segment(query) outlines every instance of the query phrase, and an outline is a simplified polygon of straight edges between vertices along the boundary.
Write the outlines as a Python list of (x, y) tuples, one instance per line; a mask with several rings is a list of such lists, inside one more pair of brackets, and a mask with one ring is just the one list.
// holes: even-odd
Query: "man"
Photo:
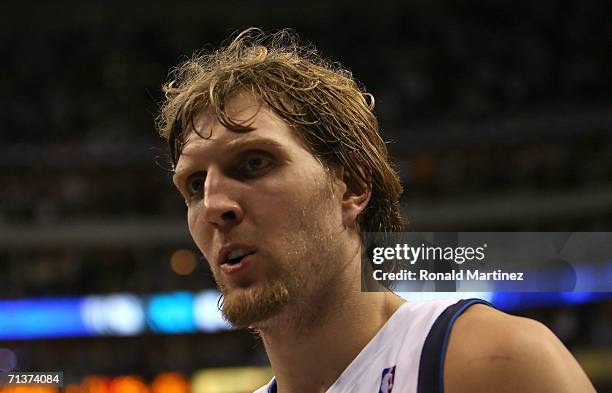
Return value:
[(313, 49), (298, 47), (293, 36), (285, 31), (268, 36), (256, 29), (247, 29), (219, 51), (193, 58), (177, 68), (164, 88), (167, 97), (160, 114), (159, 131), (169, 142), (174, 168), (174, 183), (186, 200), (189, 232), (208, 261), (223, 296), (223, 316), (235, 326), (257, 330), (263, 341), (276, 378), (257, 392), (300, 393), (329, 392), (593, 392), (593, 387), (572, 356), (550, 331), (537, 322), (504, 314), (476, 300), (457, 302), (405, 302), (391, 292), (362, 293), (360, 280), (361, 232), (395, 232), (403, 229), (399, 206), (400, 184), (391, 164), (373, 112), (373, 98), (361, 90), (349, 72), (321, 59)]

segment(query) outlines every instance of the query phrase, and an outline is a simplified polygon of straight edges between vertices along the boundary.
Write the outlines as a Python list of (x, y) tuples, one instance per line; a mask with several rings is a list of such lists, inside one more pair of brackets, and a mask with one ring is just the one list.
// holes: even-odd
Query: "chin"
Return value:
[(225, 319), (236, 328), (256, 327), (261, 324), (266, 325), (268, 321), (272, 319), (283, 311), (289, 302), (290, 297), (289, 292), (284, 283), (279, 280), (271, 283), (253, 284), (246, 288), (235, 288), (228, 290), (223, 290), (224, 295), (222, 308), (222, 312)]

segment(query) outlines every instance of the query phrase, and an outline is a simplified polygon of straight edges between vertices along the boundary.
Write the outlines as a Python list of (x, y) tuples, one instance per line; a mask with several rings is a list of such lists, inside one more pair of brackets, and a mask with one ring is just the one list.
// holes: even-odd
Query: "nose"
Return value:
[(232, 179), (227, 177), (217, 169), (209, 168), (204, 185), (203, 208), (204, 219), (208, 222), (222, 229), (230, 228), (241, 222), (243, 218), (243, 211), (237, 200), (237, 192)]

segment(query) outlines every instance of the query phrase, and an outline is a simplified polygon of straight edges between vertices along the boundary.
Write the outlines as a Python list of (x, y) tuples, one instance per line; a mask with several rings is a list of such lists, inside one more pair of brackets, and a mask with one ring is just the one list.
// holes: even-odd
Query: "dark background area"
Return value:
[[(63, 2), (1, 6), (0, 107), (3, 113), (0, 133), (0, 299), (124, 292), (141, 294), (183, 289), (195, 291), (214, 286), (204, 262), (186, 277), (174, 273), (167, 262), (174, 249), (187, 248), (197, 252), (186, 231), (184, 204), (171, 184), (165, 147), (154, 127), (162, 85), (170, 68), (200, 48), (213, 48), (235, 31), (252, 25), (271, 30), (290, 26), (325, 55), (346, 65), (376, 98), (376, 111), (405, 188), (401, 203), (413, 229), (424, 231), (606, 231), (612, 230), (612, 5), (605, 1), (538, 1), (336, 2), (213, 2), (175, 3)], [(266, 363), (262, 348), (244, 331), (220, 334), (45, 340), (0, 344), (24, 354), (33, 370), (55, 369), (57, 364), (79, 376), (95, 373), (113, 375), (132, 371), (147, 378), (161, 371), (178, 370), (187, 374), (203, 367)], [(611, 372), (600, 373), (602, 362), (612, 372), (612, 303), (602, 302), (587, 305), (524, 309), (518, 313), (543, 321), (577, 354), (601, 391), (611, 391)], [(192, 348), (212, 348), (200, 353)]]

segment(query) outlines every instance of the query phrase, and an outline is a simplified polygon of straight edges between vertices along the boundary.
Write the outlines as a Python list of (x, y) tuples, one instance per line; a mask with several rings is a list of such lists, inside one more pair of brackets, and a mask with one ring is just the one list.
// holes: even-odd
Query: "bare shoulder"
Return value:
[(447, 349), (444, 374), (445, 393), (480, 392), (553, 392), (558, 393), (571, 392), (576, 393), (596, 391), (581, 368), (571, 354), (560, 341), (545, 325), (530, 319), (510, 315), (480, 304), (471, 307), (457, 319), (452, 330)]

